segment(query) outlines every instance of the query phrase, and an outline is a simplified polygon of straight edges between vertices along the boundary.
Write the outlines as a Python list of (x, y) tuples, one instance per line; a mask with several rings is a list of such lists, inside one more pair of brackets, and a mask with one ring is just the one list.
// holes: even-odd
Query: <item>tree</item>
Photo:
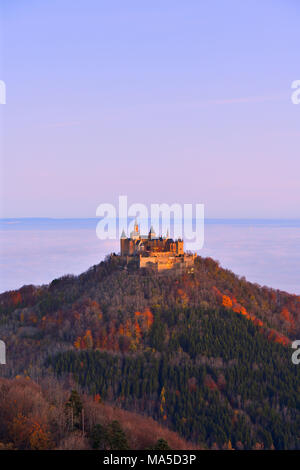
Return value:
[(90, 437), (91, 443), (93, 449), (101, 449), (101, 450), (105, 449), (107, 435), (106, 437), (106, 431), (105, 427), (100, 424), (96, 424), (92, 430), (91, 433)]
[(83, 410), (83, 406), (82, 401), (80, 396), (76, 390), (72, 390), (68, 401), (66, 402), (65, 407), (66, 411), (68, 414), (70, 418), (71, 422), (71, 428), (73, 428), (75, 424), (79, 424), (79, 419), (81, 415)]
[(109, 450), (129, 450), (129, 447), (126, 435), (118, 421), (114, 420), (107, 426), (106, 433), (107, 444), (109, 445)]
[(30, 436), (30, 446), (32, 450), (45, 450), (50, 449), (53, 447), (53, 443), (51, 442), (50, 435), (38, 422), (33, 423), (33, 424)]
[(167, 450), (171, 450), (171, 448), (169, 446), (167, 441), (161, 438), (157, 440), (157, 441), (154, 445), (152, 449), (149, 450), (161, 450), (159, 451)]
[(115, 420), (108, 424), (106, 427), (100, 424), (96, 424), (93, 429), (91, 433), (90, 438), (93, 449), (110, 450), (129, 450), (129, 447), (126, 435), (121, 426), (119, 422)]

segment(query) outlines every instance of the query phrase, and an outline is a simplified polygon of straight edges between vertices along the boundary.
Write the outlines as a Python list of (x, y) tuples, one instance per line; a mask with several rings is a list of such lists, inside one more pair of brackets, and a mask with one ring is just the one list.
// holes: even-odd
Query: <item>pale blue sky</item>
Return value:
[(1, 164), (2, 174), (1, 217), (93, 217), (100, 202), (116, 202), (119, 194), (128, 194), (129, 201), (149, 204), (159, 202), (204, 203), (208, 217), (300, 217), (300, 107), (291, 103), (291, 82), (300, 78), (300, 4), (298, 0), (153, 0), (149, 1), (133, 0), (1, 0), (4, 49), (0, 62), (0, 78), (7, 84), (7, 104), (0, 106), (4, 135)]

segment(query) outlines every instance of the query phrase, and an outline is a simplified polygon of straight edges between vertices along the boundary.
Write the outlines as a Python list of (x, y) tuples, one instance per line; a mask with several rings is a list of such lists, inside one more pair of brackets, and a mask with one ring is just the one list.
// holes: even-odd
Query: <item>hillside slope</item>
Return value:
[(291, 363), (290, 341), (300, 335), (300, 297), (250, 283), (223, 269), (213, 259), (197, 257), (194, 273), (177, 275), (173, 271), (161, 274), (147, 270), (139, 270), (133, 263), (127, 267), (119, 257), (113, 256), (79, 276), (66, 276), (55, 280), (48, 286), (35, 287), (27, 286), (19, 290), (5, 293), (0, 296), (1, 317), (0, 336), (7, 344), (7, 364), (3, 372), (8, 378), (18, 374), (28, 374), (35, 379), (53, 373), (62, 378), (71, 373), (77, 382), (92, 395), (100, 395), (106, 401), (135, 412), (147, 414), (199, 445), (216, 448), (231, 446), (238, 448), (299, 448), (299, 395), (300, 379), (299, 369)]
[[(151, 418), (123, 410), (105, 403), (98, 396), (92, 397), (82, 393), (74, 392), (74, 385), (68, 381), (61, 383), (57, 382), (53, 377), (42, 379), (39, 384), (33, 381), (28, 376), (11, 379), (0, 379), (0, 450), (16, 449), (20, 450), (69, 449), (84, 449), (99, 448), (114, 449), (119, 448), (140, 449), (161, 447), (166, 442), (171, 449), (194, 449), (198, 448), (192, 445), (164, 426), (161, 426)], [(102, 447), (95, 440), (95, 431), (100, 428), (102, 434), (110, 430), (109, 442), (102, 442)], [(81, 407), (81, 413), (76, 417), (76, 408)], [(70, 398), (75, 396), (77, 400), (70, 403)], [(73, 419), (71, 419), (73, 409)]]

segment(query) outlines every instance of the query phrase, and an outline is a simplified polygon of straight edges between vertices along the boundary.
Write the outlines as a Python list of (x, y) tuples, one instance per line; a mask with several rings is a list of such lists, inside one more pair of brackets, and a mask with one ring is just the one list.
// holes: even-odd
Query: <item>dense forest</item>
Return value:
[[(160, 273), (147, 269), (138, 269), (134, 262), (128, 265), (118, 256), (112, 255), (80, 276), (64, 276), (43, 287), (25, 286), (17, 291), (11, 291), (0, 295), (0, 336), (7, 344), (7, 365), (1, 367), (2, 380), (12, 381), (17, 375), (39, 383), (50, 378), (58, 383), (57, 389), (68, 380), (74, 381), (74, 388), (88, 400), (101, 403), (102, 409), (112, 405), (121, 412), (146, 420), (154, 419), (165, 433), (175, 432), (182, 436), (183, 441), (177, 436), (172, 448), (181, 448), (179, 442), (204, 448), (267, 449), (300, 449), (300, 414), (299, 409), (300, 369), (291, 362), (291, 341), (300, 336), (300, 297), (250, 283), (226, 270), (210, 258), (197, 258), (193, 272), (172, 272)], [(78, 423), (66, 431), (69, 437), (81, 431), (90, 446), (94, 445), (91, 437), (96, 430), (86, 426), (84, 432)], [(125, 434), (119, 419), (112, 419), (104, 425), (99, 421), (98, 434), (109, 435), (113, 421), (118, 433)], [(163, 445), (171, 445), (162, 432), (144, 446)], [(51, 441), (53, 446), (61, 446), (62, 435), (58, 438), (54, 433)], [(102, 448), (110, 448), (108, 444), (101, 441)]]
[(194, 449), (198, 448), (181, 438), (175, 433), (160, 425), (152, 419), (135, 413), (129, 412), (103, 402), (98, 395), (92, 397), (74, 387), (74, 383), (69, 379), (59, 382), (53, 377), (43, 378), (38, 384), (27, 377), (18, 376), (13, 379), (6, 379), (0, 378), (0, 450), (44, 450), (48, 449), (69, 450), (80, 450), (99, 449), (108, 450), (147, 449), (151, 450), (176, 449)]

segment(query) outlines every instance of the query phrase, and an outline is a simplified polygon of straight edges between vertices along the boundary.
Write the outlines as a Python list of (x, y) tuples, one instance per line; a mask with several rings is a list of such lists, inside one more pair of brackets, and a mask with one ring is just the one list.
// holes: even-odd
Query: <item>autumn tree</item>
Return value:
[(82, 401), (80, 396), (76, 390), (72, 390), (69, 398), (65, 405), (65, 409), (70, 421), (71, 427), (72, 430), (74, 426), (75, 425), (79, 425), (82, 416), (83, 406)]

